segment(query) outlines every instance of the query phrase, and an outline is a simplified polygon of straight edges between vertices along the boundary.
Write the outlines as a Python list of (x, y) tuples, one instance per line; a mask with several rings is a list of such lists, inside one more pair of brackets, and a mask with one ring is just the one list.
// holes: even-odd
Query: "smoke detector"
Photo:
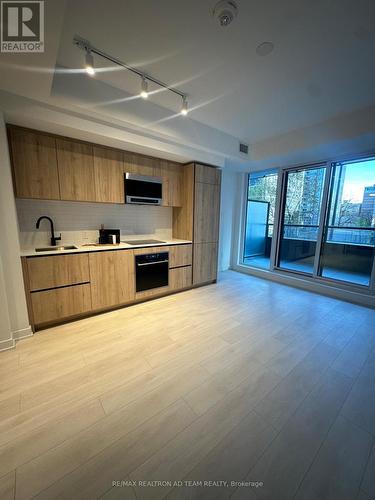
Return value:
[(238, 9), (236, 3), (232, 0), (220, 0), (213, 9), (212, 14), (214, 18), (218, 20), (219, 24), (224, 27), (228, 26), (234, 19), (238, 13)]

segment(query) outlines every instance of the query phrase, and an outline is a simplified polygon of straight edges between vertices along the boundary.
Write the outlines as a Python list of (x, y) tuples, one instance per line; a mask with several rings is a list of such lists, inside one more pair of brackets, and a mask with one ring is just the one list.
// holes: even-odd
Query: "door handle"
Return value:
[(164, 263), (168, 263), (170, 261), (166, 260), (162, 260), (164, 261), (151, 262), (147, 263), (137, 263), (137, 266), (141, 267), (142, 266), (146, 266), (158, 264)]

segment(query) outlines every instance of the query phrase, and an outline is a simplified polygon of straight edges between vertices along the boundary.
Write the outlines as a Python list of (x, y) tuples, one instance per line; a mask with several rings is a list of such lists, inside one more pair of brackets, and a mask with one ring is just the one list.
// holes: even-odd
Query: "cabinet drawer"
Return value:
[(88, 255), (86, 252), (81, 254), (63, 255), (53, 256), (35, 257), (27, 259), (27, 265), (30, 291), (43, 290), (51, 288), (90, 282)]
[(186, 245), (178, 245), (169, 247), (169, 267), (172, 268), (191, 265), (192, 263), (192, 247), (191, 243)]
[(71, 316), (87, 312), (91, 310), (91, 293), (89, 284), (83, 284), (74, 286), (36, 292), (31, 293), (31, 301), (33, 312), (34, 320), (36, 324), (59, 320)]
[(181, 289), (192, 286), (192, 266), (186, 266), (184, 267), (175, 268), (169, 270), (169, 286), (170, 290), (176, 290)]

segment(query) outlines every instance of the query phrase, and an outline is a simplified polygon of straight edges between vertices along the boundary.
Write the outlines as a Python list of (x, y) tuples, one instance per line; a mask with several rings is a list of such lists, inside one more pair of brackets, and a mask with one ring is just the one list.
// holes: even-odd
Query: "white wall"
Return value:
[[(0, 301), (5, 295), (7, 307), (2, 306), (0, 310), (0, 320), (2, 327), (3, 341), (5, 336), (9, 334), (8, 340), (30, 335), (31, 331), (29, 323), (23, 281), (21, 262), (19, 255), (19, 247), (18, 228), (16, 210), (12, 184), (11, 170), (8, 147), (5, 124), (3, 116), (0, 112), (0, 239), (0, 256), (2, 269), (0, 279), (0, 287), (2, 290), (0, 293)], [(3, 330), (9, 321), (10, 333)]]
[(218, 267), (221, 272), (230, 268), (233, 237), (235, 212), (238, 197), (241, 193), (238, 193), (238, 183), (237, 179), (240, 174), (234, 171), (230, 170), (230, 165), (226, 164), (226, 168), (222, 172), (221, 204), (220, 213), (220, 227), (219, 254)]
[(4, 350), (10, 348), (14, 346), (14, 341), (12, 335), (8, 307), (8, 302), (6, 292), (6, 285), (4, 277), (2, 261), (0, 258), (0, 350)]

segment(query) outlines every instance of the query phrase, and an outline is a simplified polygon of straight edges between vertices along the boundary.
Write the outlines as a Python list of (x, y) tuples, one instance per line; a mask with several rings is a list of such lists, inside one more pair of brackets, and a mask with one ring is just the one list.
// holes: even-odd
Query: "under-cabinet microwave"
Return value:
[(125, 199), (125, 203), (132, 204), (155, 205), (161, 205), (162, 201), (162, 177), (145, 176), (131, 173), (124, 173)]

